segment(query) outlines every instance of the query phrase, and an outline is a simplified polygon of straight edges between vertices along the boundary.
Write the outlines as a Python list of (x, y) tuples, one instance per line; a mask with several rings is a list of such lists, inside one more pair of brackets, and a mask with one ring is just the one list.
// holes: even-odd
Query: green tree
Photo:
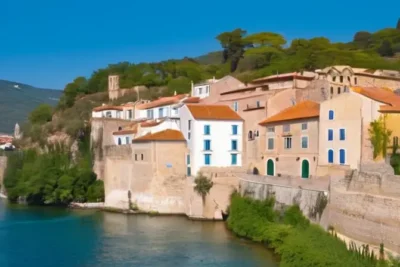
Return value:
[(378, 53), (382, 56), (386, 57), (390, 57), (394, 55), (394, 54), (390, 41), (386, 40), (384, 40), (381, 45), (378, 49)]
[(400, 30), (400, 19), (399, 17), (396, 28), (398, 30)]
[(223, 63), (230, 61), (230, 71), (233, 72), (236, 70), (240, 60), (243, 56), (245, 52), (245, 48), (249, 46), (249, 44), (244, 38), (247, 32), (239, 28), (230, 32), (226, 32), (219, 34), (216, 38), (220, 43), (223, 49)]
[(359, 47), (364, 49), (369, 47), (367, 46), (369, 46), (371, 42), (372, 34), (368, 32), (364, 31), (359, 31), (361, 32), (358, 32), (354, 35), (353, 42)]
[(246, 42), (251, 44), (255, 47), (262, 46), (268, 46), (278, 48), (282, 48), (282, 46), (286, 44), (286, 42), (285, 38), (281, 35), (276, 33), (268, 32), (261, 32), (259, 33), (248, 35), (245, 39)]
[(189, 93), (191, 89), (191, 81), (189, 78), (185, 77), (178, 77), (178, 78), (170, 80), (170, 81), (167, 86), (168, 86), (168, 91), (170, 95), (174, 94), (175, 91), (178, 94)]
[(195, 185), (194, 190), (202, 197), (203, 203), (205, 202), (205, 198), (210, 191), (213, 186), (213, 181), (207, 177), (205, 176), (200, 172), (199, 172), (194, 181), (195, 183)]
[(29, 116), (29, 121), (33, 124), (43, 124), (43, 123), (51, 121), (52, 117), (53, 109), (50, 105), (46, 104), (41, 104), (34, 110), (33, 110)]

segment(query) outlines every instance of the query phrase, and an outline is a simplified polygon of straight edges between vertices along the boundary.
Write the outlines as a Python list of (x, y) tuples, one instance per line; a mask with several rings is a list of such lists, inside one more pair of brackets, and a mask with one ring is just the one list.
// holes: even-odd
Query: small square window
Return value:
[(290, 132), (290, 124), (286, 124), (284, 125), (283, 126), (283, 132)]
[(304, 131), (308, 129), (308, 124), (306, 123), (302, 123), (302, 130)]

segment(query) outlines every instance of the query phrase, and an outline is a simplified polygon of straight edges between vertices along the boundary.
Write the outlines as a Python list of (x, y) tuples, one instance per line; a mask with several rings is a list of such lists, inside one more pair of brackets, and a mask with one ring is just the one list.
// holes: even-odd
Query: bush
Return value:
[(201, 197), (202, 195), (203, 200), (203, 202), (206, 196), (212, 188), (213, 184), (212, 180), (208, 178), (201, 173), (199, 173), (195, 179), (195, 181), (194, 181), (196, 185), (195, 185), (194, 189)]
[(29, 117), (29, 121), (33, 124), (40, 124), (51, 121), (52, 117), (53, 109), (50, 105), (46, 104), (41, 104), (34, 110), (30, 113)]

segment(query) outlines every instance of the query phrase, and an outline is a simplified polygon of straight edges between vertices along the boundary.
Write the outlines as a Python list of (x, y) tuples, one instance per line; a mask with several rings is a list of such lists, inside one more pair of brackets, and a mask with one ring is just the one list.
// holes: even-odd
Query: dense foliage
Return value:
[(378, 260), (378, 257), (369, 251), (353, 249), (349, 250), (344, 242), (316, 225), (310, 224), (308, 220), (301, 214), (299, 207), (295, 206), (289, 208), (282, 214), (274, 210), (275, 201), (271, 198), (263, 201), (255, 200), (246, 197), (242, 197), (235, 192), (232, 196), (228, 222), (228, 227), (233, 231), (240, 236), (249, 238), (254, 241), (264, 243), (274, 250), (281, 258), (280, 266), (286, 267), (321, 266), (351, 266), (356, 267), (397, 266), (399, 265), (391, 265), (387, 262)]
[(195, 185), (194, 190), (202, 197), (203, 201), (204, 201), (207, 194), (209, 194), (210, 191), (213, 186), (213, 181), (207, 177), (202, 174), (203, 173), (198, 173), (194, 181)]
[(79, 150), (73, 158), (69, 148), (64, 145), (59, 144), (47, 146), (47, 152), (41, 153), (36, 149), (29, 149), (12, 153), (8, 157), (9, 160), (4, 179), (4, 184), (7, 190), (9, 200), (14, 202), (21, 198), (25, 199), (29, 204), (68, 205), (71, 201), (80, 202), (90, 201), (93, 202), (103, 201), (104, 197), (103, 181), (96, 181), (96, 176), (92, 171), (92, 162), (88, 134), (79, 141)]

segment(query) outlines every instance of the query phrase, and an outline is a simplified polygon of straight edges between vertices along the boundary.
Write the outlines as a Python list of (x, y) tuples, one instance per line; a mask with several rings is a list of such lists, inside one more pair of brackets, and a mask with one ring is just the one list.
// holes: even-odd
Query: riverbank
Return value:
[(383, 261), (381, 255), (374, 253), (368, 246), (358, 247), (353, 243), (348, 247), (345, 242), (336, 236), (329, 233), (317, 225), (311, 224), (302, 214), (300, 210), (297, 206), (293, 206), (282, 213), (274, 210), (274, 200), (270, 199), (260, 201), (242, 197), (237, 194), (233, 194), (228, 221), (228, 228), (238, 235), (260, 243), (266, 244), (269, 248), (274, 250), (276, 254), (280, 256), (281, 261), (279, 266), (341, 266), (364, 267), (391, 266), (388, 261)]

